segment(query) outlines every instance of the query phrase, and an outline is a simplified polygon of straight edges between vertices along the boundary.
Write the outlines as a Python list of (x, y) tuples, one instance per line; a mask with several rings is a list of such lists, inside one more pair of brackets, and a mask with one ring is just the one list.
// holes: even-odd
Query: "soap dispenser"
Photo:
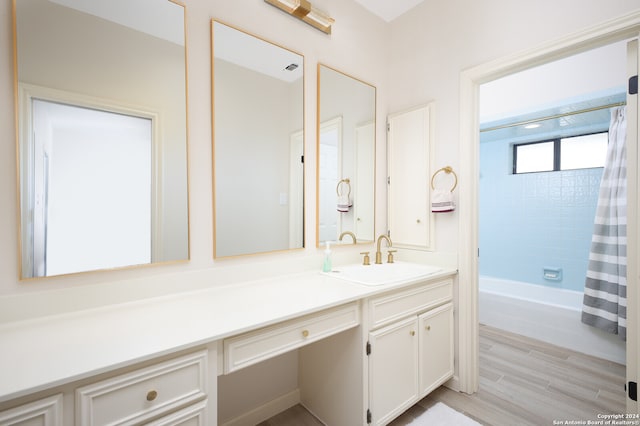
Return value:
[(322, 269), (323, 272), (330, 272), (332, 269), (332, 260), (331, 255), (332, 255), (330, 247), (330, 242), (326, 240), (326, 247), (324, 253), (324, 257)]

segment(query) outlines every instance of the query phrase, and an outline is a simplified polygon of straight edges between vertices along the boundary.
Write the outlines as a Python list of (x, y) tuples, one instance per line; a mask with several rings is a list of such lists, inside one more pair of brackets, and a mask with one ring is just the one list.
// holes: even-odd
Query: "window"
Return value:
[(604, 167), (607, 152), (608, 132), (600, 133), (561, 139), (561, 165), (560, 169), (564, 170), (600, 167)]
[(603, 167), (605, 163), (608, 139), (608, 131), (594, 134), (583, 135), (522, 144), (513, 145), (513, 174), (566, 170)]
[(554, 170), (554, 149), (555, 145), (554, 141), (550, 141), (546, 142), (542, 142), (518, 145), (514, 145), (514, 166), (515, 168), (514, 173), (523, 173), (543, 171), (550, 171)]

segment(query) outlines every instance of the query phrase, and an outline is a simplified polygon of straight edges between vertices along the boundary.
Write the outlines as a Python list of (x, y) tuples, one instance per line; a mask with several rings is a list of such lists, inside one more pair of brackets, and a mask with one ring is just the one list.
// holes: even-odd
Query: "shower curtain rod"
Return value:
[(485, 132), (507, 128), (520, 126), (558, 118), (580, 114), (590, 112), (626, 105), (626, 100), (621, 102), (613, 103), (596, 107), (588, 108), (544, 117), (522, 121), (514, 123), (507, 124), (494, 126), (484, 129), (480, 129), (480, 133)]

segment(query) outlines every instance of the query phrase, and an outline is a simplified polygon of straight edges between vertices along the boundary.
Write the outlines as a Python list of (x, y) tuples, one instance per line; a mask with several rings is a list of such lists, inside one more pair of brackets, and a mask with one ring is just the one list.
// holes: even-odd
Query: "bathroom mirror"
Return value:
[(303, 90), (304, 56), (215, 20), (212, 22), (213, 72), (212, 76), (214, 121), (213, 144), (214, 194), (214, 258), (226, 257), (302, 248), (304, 239), (303, 189), (304, 185)]
[(375, 145), (376, 87), (323, 64), (318, 64), (318, 77), (317, 200), (317, 246), (327, 241), (338, 241), (343, 234), (341, 244), (353, 244), (353, 237), (346, 232), (354, 233), (358, 243), (374, 241), (375, 183)]
[(13, 0), (15, 26), (15, 77), (19, 182), (21, 278), (41, 277), (189, 259), (186, 81), (185, 6), (169, 0), (113, 0), (106, 2), (75, 0)]

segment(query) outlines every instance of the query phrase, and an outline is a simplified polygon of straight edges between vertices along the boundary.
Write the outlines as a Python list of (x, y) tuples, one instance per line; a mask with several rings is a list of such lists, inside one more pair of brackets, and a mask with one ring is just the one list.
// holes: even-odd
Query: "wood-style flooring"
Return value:
[[(480, 387), (478, 392), (472, 395), (456, 392), (444, 387), (439, 388), (420, 401), (391, 423), (390, 426), (404, 426), (437, 402), (442, 402), (485, 426), (505, 426), (528, 425), (534, 426), (553, 425), (554, 421), (579, 421), (598, 420), (598, 414), (625, 413), (625, 366), (579, 353), (515, 334), (485, 326), (480, 326)], [(263, 422), (258, 426), (322, 426), (320, 422), (301, 406), (297, 405)]]

